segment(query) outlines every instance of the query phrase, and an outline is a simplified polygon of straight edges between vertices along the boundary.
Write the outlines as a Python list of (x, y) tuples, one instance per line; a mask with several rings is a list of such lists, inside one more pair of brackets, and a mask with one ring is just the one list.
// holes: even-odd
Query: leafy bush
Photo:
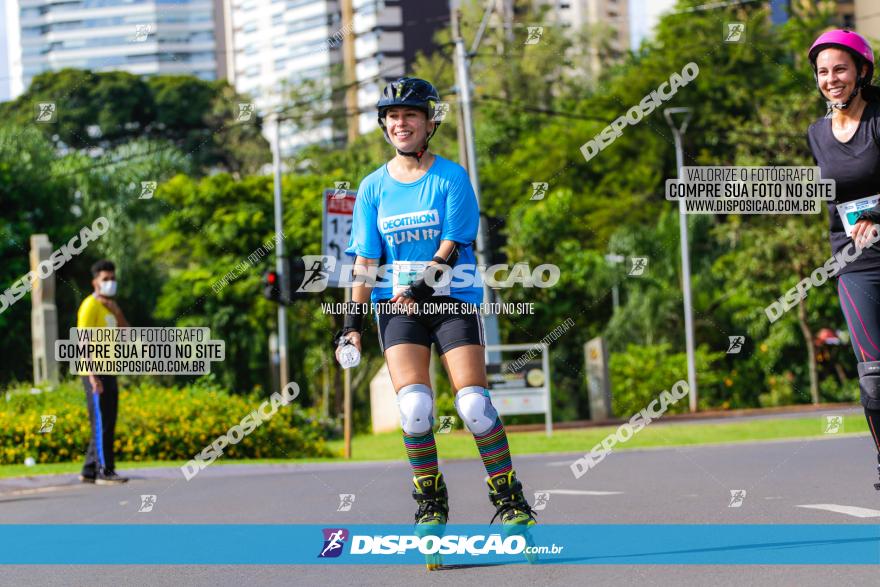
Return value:
[[(116, 459), (131, 461), (189, 459), (261, 405), (268, 398), (255, 395), (232, 395), (218, 388), (197, 384), (180, 387), (161, 387), (147, 383), (122, 386), (115, 444)], [(82, 459), (89, 443), (90, 429), (84, 394), (81, 384), (71, 381), (62, 384), (55, 390), (37, 394), (29, 393), (26, 388), (8, 392), (0, 416), (0, 464), (21, 463), (30, 455), (39, 463), (63, 462)], [(324, 441), (332, 434), (330, 423), (317, 419), (317, 414), (305, 411), (295, 401), (291, 404), (280, 407), (273, 417), (264, 422), (238, 444), (226, 446), (224, 458), (287, 458), (332, 456)], [(56, 415), (56, 421), (50, 433), (40, 434), (41, 415)]]
[[(649, 404), (665, 390), (669, 390), (679, 380), (687, 380), (687, 359), (685, 353), (670, 353), (669, 344), (664, 344), (644, 346), (628, 345), (626, 352), (611, 354), (609, 368), (612, 390), (612, 403), (614, 416), (620, 418), (628, 418)], [(699, 347), (696, 352), (696, 368), (698, 375), (698, 396), (707, 398), (719, 396), (718, 390), (723, 384), (718, 370), (712, 367), (724, 357), (724, 353), (710, 352), (704, 347)], [(688, 398), (683, 398), (669, 407), (669, 413), (682, 413), (688, 410)]]
[(844, 385), (835, 377), (828, 377), (821, 381), (819, 385), (821, 401), (846, 403), (844, 402), (858, 403), (860, 399), (859, 383), (857, 379), (851, 379)]

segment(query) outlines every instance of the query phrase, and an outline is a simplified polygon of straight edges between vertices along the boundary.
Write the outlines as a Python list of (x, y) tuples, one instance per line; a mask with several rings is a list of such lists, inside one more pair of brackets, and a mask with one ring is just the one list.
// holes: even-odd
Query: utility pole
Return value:
[[(273, 117), (275, 125), (273, 147), (274, 197), (274, 208), (276, 271), (281, 281), (281, 292), (286, 297), (290, 291), (289, 276), (287, 270), (286, 258), (284, 254), (283, 223), (283, 216), (281, 196), (281, 183), (282, 179), (281, 166), (280, 130), (281, 114), (276, 112)], [(280, 389), (284, 389), (289, 381), (287, 348), (288, 344), (286, 324), (286, 308), (284, 304), (278, 304), (278, 342)]]
[[(696, 378), (692, 305), (687, 218), (685, 211), (684, 199), (679, 199), (679, 208), (681, 260), (686, 342), (689, 395), (689, 407), (691, 412), (697, 412), (697, 383)], [(685, 133), (693, 111), (689, 108), (666, 108), (663, 113), (673, 133), (676, 156), (677, 176), (680, 181), (682, 177), (683, 159), (682, 137)], [(682, 122), (680, 127), (676, 126), (673, 116), (677, 114), (682, 115)]]
[[(471, 91), (468, 58), (460, 28), (460, 10), (451, 2), (451, 19), (453, 39), (455, 47), (456, 83), (461, 111), (467, 156), (467, 168), (472, 186), (479, 206), (481, 199), (480, 186), (476, 158), (476, 151), (471, 104)], [(478, 264), (487, 266), (490, 262), (487, 250), (488, 238), (485, 221), (482, 211), (477, 235), (476, 256)], [(500, 341), (497, 314), (487, 313), (484, 317), (486, 332), (486, 341), (488, 345), (497, 345)], [(488, 304), (495, 297), (484, 280), (483, 287), (483, 301)]]
[[(347, 127), (347, 144), (352, 145), (359, 136), (359, 111), (357, 99), (356, 64), (353, 25), (354, 25), (352, 0), (341, 0), (343, 43), (343, 56), (344, 76), (346, 87), (345, 99)], [(352, 458), (351, 440), (352, 424), (351, 369), (343, 369), (344, 419), (343, 427), (344, 437), (344, 456), (347, 460)], [(351, 288), (345, 288), (345, 303), (351, 301)]]
[(359, 111), (357, 97), (356, 70), (356, 63), (353, 24), (353, 7), (352, 0), (341, 0), (343, 65), (346, 88), (345, 97), (345, 103), (347, 126), (347, 142), (350, 146), (359, 137)]

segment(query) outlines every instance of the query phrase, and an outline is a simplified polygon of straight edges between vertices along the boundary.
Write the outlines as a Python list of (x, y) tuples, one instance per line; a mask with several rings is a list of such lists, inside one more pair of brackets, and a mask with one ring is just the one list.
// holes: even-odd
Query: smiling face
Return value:
[[(834, 102), (843, 102), (850, 96), (855, 89), (857, 77), (856, 63), (852, 55), (843, 49), (833, 48), (828, 48), (819, 53), (816, 60), (818, 86), (827, 100)], [(867, 74), (867, 64), (863, 67), (862, 76)]]
[(434, 122), (429, 122), (425, 112), (416, 108), (404, 107), (393, 107), (388, 109), (385, 119), (386, 128), (392, 144), (400, 151), (409, 152), (417, 151), (422, 148), (429, 133), (433, 130)]

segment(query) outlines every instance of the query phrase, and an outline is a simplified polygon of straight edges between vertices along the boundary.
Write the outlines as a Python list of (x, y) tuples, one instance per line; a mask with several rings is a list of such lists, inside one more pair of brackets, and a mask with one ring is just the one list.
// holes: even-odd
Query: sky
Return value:
[(670, 9), (675, 5), (675, 0), (630, 0), (629, 7), (630, 23), (630, 43), (633, 50), (637, 49), (641, 42), (651, 31), (658, 21), (660, 14)]
[(6, 31), (6, 7), (7, 0), (0, 0), (0, 31), (3, 31), (0, 35), (0, 102), (9, 100), (9, 77), (7, 51), (6, 42), (8, 35)]
[[(637, 49), (642, 39), (649, 34), (651, 30), (656, 24), (661, 13), (669, 9), (675, 4), (675, 0), (630, 0), (629, 12), (630, 16), (630, 40), (632, 49)], [(7, 35), (6, 30), (6, 16), (7, 4), (12, 0), (0, 0), (0, 31), (4, 31), (0, 38), (0, 101), (5, 101), (9, 99), (9, 91), (8, 50), (6, 46)]]

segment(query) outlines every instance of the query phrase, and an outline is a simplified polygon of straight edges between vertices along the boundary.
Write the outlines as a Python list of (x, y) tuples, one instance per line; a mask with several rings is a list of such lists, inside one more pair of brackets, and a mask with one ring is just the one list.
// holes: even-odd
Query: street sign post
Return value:
[[(322, 249), (324, 255), (334, 257), (336, 262), (328, 278), (328, 287), (340, 287), (340, 280), (351, 283), (350, 269), (346, 274), (342, 273), (345, 267), (350, 265), (348, 256), (344, 252), (348, 245), (350, 237), (356, 192), (338, 188), (325, 190), (323, 196)], [(344, 397), (344, 458), (350, 459), (352, 455), (351, 446), (351, 369), (345, 369), (343, 373)], [(351, 301), (351, 288), (345, 288), (345, 302)]]
[[(485, 349), (487, 357), (487, 373), (492, 402), (499, 414), (545, 414), (545, 425), (547, 437), (552, 435), (552, 414), (549, 351), (548, 345), (543, 343), (530, 344), (487, 345)], [(511, 351), (526, 351), (529, 356), (540, 353), (540, 358), (533, 360), (522, 360), (525, 355), (521, 353), (519, 359), (494, 361), (491, 357), (502, 357)]]
[(336, 258), (336, 264), (329, 276), (328, 287), (339, 287), (340, 279), (350, 282), (350, 270), (348, 275), (341, 275), (342, 267), (351, 265), (352, 259), (343, 253), (348, 246), (351, 231), (353, 214), (356, 192), (342, 189), (326, 189), (323, 195), (323, 242), (322, 246), (323, 254)]

